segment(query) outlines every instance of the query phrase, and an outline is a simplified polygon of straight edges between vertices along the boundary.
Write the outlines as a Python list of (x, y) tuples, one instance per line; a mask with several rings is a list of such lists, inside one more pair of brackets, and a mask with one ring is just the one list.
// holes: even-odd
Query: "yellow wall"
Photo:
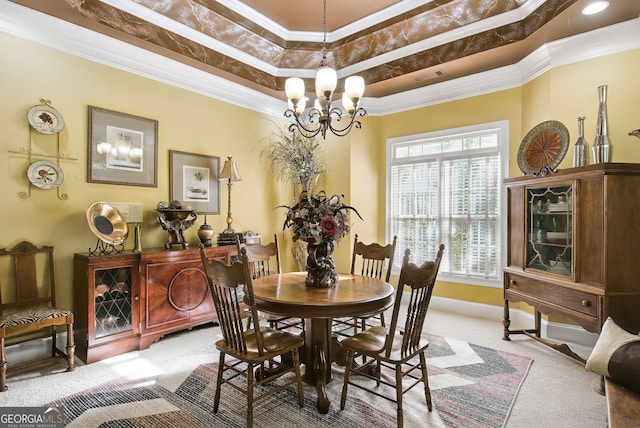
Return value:
[[(599, 103), (597, 87), (603, 84), (608, 85), (607, 106), (610, 142), (612, 146), (612, 162), (640, 163), (640, 141), (635, 137), (627, 136), (628, 132), (640, 127), (638, 96), (640, 95), (640, 81), (637, 77), (637, 72), (640, 68), (640, 51), (636, 50), (553, 69), (521, 87), (417, 109), (380, 118), (379, 132), (375, 146), (383, 150), (385, 139), (500, 120), (509, 120), (509, 176), (521, 175), (517, 161), (518, 147), (529, 130), (541, 122), (549, 120), (558, 120), (568, 128), (570, 135), (570, 147), (559, 168), (572, 167), (572, 147), (577, 137), (577, 116), (586, 116), (585, 129), (585, 138), (591, 147), (595, 133), (595, 126)], [(503, 302), (501, 289), (440, 282), (434, 293), (439, 296), (501, 306)], [(377, 179), (381, 198), (385, 197), (384, 154), (381, 154), (380, 173)], [(378, 239), (384, 240), (384, 215), (377, 217), (380, 230)], [(355, 157), (352, 162), (353, 175), (361, 168)], [(384, 214), (384, 198), (378, 208)]]
[[(272, 118), (235, 106), (6, 35), (0, 35), (0, 51), (3, 55), (3, 65), (0, 69), (0, 116), (3, 124), (0, 142), (0, 198), (5, 206), (0, 212), (0, 247), (10, 247), (24, 239), (55, 246), (59, 303), (71, 308), (73, 291), (72, 280), (73, 253), (85, 252), (97, 243), (85, 220), (85, 210), (94, 200), (143, 203), (145, 216), (142, 234), (142, 248), (162, 247), (167, 235), (158, 224), (153, 210), (158, 202), (169, 200), (169, 149), (221, 157), (222, 162), (229, 154), (238, 162), (243, 181), (234, 184), (232, 190), (233, 227), (238, 231), (252, 230), (267, 236), (277, 232), (282, 242), (285, 269), (293, 269), (294, 264), (289, 254), (288, 233), (281, 231), (285, 210), (276, 206), (291, 204), (292, 195), (290, 187), (273, 179), (269, 167), (260, 156), (266, 137), (273, 129)], [(637, 101), (640, 87), (634, 73), (640, 69), (640, 55), (634, 51), (556, 69), (521, 87), (382, 117), (363, 117), (363, 127), (342, 138), (328, 136), (323, 144), (330, 173), (319, 182), (316, 188), (345, 195), (346, 202), (358, 209), (365, 221), (353, 217), (352, 231), (366, 242), (385, 240), (385, 147), (388, 138), (505, 119), (510, 123), (510, 174), (520, 175), (515, 158), (521, 138), (537, 123), (551, 119), (560, 120), (570, 129), (573, 143), (576, 131), (575, 116), (587, 115), (585, 131), (588, 142), (593, 139), (597, 107), (597, 85), (604, 83), (609, 85), (610, 136), (614, 161), (640, 162), (640, 141), (625, 134), (640, 126), (637, 117)], [(158, 120), (158, 188), (87, 183), (87, 109), (89, 105)], [(79, 159), (60, 161), (66, 177), (60, 190), (70, 196), (67, 200), (58, 199), (56, 190), (42, 190), (31, 187), (25, 175), (29, 158), (9, 151), (28, 146), (31, 137), (34, 150), (47, 153), (55, 152), (56, 136), (35, 135), (29, 129), (25, 113), (42, 98), (49, 99), (65, 120), (66, 126), (59, 135), (61, 151)], [(501, 290), (455, 284), (436, 288), (437, 295), (497, 305), (501, 305)], [(335, 257), (340, 271), (348, 270), (353, 236), (337, 245)], [(216, 234), (225, 228), (227, 188), (221, 185), (221, 214), (207, 217)], [(198, 246), (197, 225), (185, 233), (192, 247)], [(31, 190), (31, 197), (22, 200), (17, 194)], [(571, 165), (570, 152), (561, 166)], [(125, 247), (134, 246), (131, 237)]]
[[(162, 247), (168, 236), (159, 225), (153, 210), (158, 202), (169, 200), (169, 149), (221, 157), (222, 163), (228, 154), (237, 160), (243, 181), (233, 184), (232, 193), (233, 226), (239, 231), (253, 230), (268, 235), (278, 231), (281, 237), (284, 210), (274, 208), (289, 201), (286, 187), (269, 179), (270, 171), (260, 157), (265, 138), (273, 129), (272, 118), (200, 95), (5, 35), (0, 35), (0, 51), (4, 56), (0, 73), (0, 111), (3, 127), (0, 142), (0, 199), (5, 203), (0, 215), (0, 247), (11, 247), (25, 238), (39, 245), (47, 244), (55, 247), (59, 305), (71, 307), (73, 253), (87, 251), (95, 246), (97, 239), (90, 231), (85, 218), (85, 210), (94, 200), (143, 203), (145, 221), (142, 227), (142, 245), (143, 249)], [(89, 105), (158, 120), (158, 188), (87, 183), (87, 117)], [(60, 164), (66, 176), (60, 190), (69, 196), (67, 200), (58, 199), (56, 190), (43, 190), (31, 187), (26, 177), (29, 157), (8, 152), (27, 147), (32, 137), (34, 152), (56, 154), (56, 137), (30, 132), (26, 112), (42, 98), (49, 99), (65, 119), (65, 127), (59, 135), (61, 151), (79, 160), (62, 160)], [(226, 227), (227, 185), (220, 185), (221, 215), (210, 215), (207, 220), (217, 234)], [(202, 223), (202, 219), (185, 233), (192, 247), (198, 247), (197, 229)], [(18, 195), (20, 191), (32, 192), (29, 198), (21, 199)], [(132, 232), (125, 247), (133, 248)]]

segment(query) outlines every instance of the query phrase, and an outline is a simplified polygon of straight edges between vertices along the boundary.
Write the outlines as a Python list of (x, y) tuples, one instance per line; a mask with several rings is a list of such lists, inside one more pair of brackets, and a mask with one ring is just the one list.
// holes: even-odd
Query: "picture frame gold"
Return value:
[(88, 106), (88, 145), (87, 168), (87, 182), (149, 187), (157, 187), (157, 147), (158, 121), (151, 119), (92, 106)]

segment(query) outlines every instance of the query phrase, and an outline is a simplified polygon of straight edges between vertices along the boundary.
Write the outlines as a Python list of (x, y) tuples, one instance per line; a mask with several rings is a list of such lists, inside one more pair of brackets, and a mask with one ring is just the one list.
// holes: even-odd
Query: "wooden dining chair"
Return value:
[[(74, 356), (75, 348), (73, 330), (74, 315), (71, 311), (56, 307), (53, 247), (49, 246), (38, 247), (27, 241), (22, 241), (9, 250), (4, 248), (0, 249), (2, 279), (12, 283), (12, 286), (3, 287), (0, 283), (0, 391), (6, 391), (7, 371), (6, 341), (10, 341), (12, 345), (49, 336), (51, 341), (51, 354), (45, 358), (31, 360), (11, 367), (10, 371), (18, 370), (48, 361), (54, 358), (61, 357), (67, 360), (67, 371), (74, 371)], [(66, 326), (67, 338), (65, 352), (57, 347), (57, 330), (58, 326)]]
[[(403, 427), (402, 396), (419, 383), (423, 381), (428, 411), (433, 410), (428, 380), (426, 361), (426, 350), (429, 344), (426, 338), (422, 337), (422, 331), (445, 245), (440, 244), (435, 261), (426, 261), (420, 267), (409, 262), (410, 249), (406, 250), (399, 279), (390, 326), (375, 326), (342, 341), (342, 346), (346, 353), (345, 373), (340, 408), (344, 411), (349, 384), (386, 399), (397, 403), (397, 427)], [(400, 310), (405, 289), (409, 298), (404, 326), (398, 326)], [(395, 389), (395, 396), (381, 394), (379, 387), (381, 383)], [(361, 354), (367, 358), (366, 363), (356, 366), (353, 362), (355, 354)], [(403, 379), (408, 376), (413, 382), (405, 389), (403, 385)], [(361, 381), (352, 381), (352, 373), (362, 375)], [(393, 369), (393, 376), (383, 372), (382, 368)], [(375, 390), (369, 383), (367, 379), (375, 380)], [(412, 373), (419, 368), (421, 372), (420, 376)]]
[[(249, 261), (249, 267), (252, 279), (263, 277), (269, 275), (282, 273), (280, 259), (279, 243), (277, 234), (274, 234), (274, 241), (267, 244), (257, 243), (250, 244), (242, 243), (236, 235), (236, 246), (239, 255), (244, 247)], [(271, 328), (282, 329), (292, 327), (297, 327), (303, 330), (304, 321), (298, 319), (293, 322), (287, 322), (294, 318), (258, 311), (260, 318), (268, 322)], [(249, 328), (253, 319), (249, 314), (247, 321), (247, 328)]]
[[(389, 282), (392, 269), (397, 239), (394, 235), (392, 243), (384, 245), (377, 243), (366, 244), (358, 240), (358, 235), (356, 234), (354, 239), (354, 243), (350, 274), (357, 274), (383, 280)], [(336, 333), (345, 336), (351, 336), (350, 331), (356, 334), (359, 328), (363, 331), (369, 326), (368, 321), (373, 320), (377, 321), (376, 325), (385, 325), (384, 312), (380, 312), (369, 317), (345, 318), (336, 319), (334, 322), (334, 329)]]
[[(240, 260), (230, 265), (218, 260), (209, 260), (203, 246), (200, 246), (200, 252), (223, 337), (214, 344), (220, 353), (214, 400), (214, 413), (218, 413), (222, 384), (227, 384), (244, 393), (247, 399), (247, 427), (253, 427), (253, 408), (254, 402), (280, 391), (293, 384), (297, 384), (298, 404), (302, 407), (304, 403), (299, 355), (299, 348), (304, 345), (304, 339), (290, 333), (260, 326), (258, 322), (253, 322), (253, 328), (244, 330), (242, 310), (239, 303), (244, 299), (254, 319), (259, 319), (253, 291), (250, 264), (245, 247), (239, 254)], [(263, 392), (257, 388), (289, 373), (295, 373), (294, 377), (278, 386), (274, 386)], [(246, 376), (246, 388), (233, 380), (240, 375)], [(265, 371), (265, 361), (275, 362), (276, 366), (274, 370)], [(289, 355), (294, 365), (284, 364), (281, 358)]]

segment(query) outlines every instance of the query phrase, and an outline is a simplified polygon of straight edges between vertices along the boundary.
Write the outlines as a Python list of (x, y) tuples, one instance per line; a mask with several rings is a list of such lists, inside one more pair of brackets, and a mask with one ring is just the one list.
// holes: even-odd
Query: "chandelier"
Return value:
[(303, 79), (295, 77), (288, 78), (285, 83), (285, 90), (288, 100), (288, 109), (284, 112), (285, 117), (295, 120), (289, 125), (289, 131), (293, 133), (297, 130), (302, 135), (307, 138), (313, 138), (320, 133), (325, 140), (327, 130), (340, 137), (347, 135), (353, 127), (361, 128), (361, 123), (355, 116), (366, 116), (366, 111), (359, 104), (365, 88), (364, 78), (357, 76), (350, 76), (345, 81), (345, 88), (342, 98), (343, 106), (349, 116), (349, 123), (334, 125), (340, 121), (345, 113), (338, 107), (332, 106), (332, 97), (337, 84), (337, 73), (333, 68), (329, 67), (326, 52), (326, 0), (323, 0), (323, 34), (322, 59), (319, 67), (316, 72), (315, 85), (317, 99), (312, 107), (305, 113), (307, 99), (305, 95), (305, 87)]

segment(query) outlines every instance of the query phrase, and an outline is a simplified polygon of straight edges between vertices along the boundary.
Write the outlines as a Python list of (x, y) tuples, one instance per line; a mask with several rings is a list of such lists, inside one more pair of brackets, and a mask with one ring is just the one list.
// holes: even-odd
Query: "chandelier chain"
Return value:
[(326, 5), (326, 0), (323, 0), (323, 41), (322, 50), (323, 56), (326, 52), (326, 41), (327, 37), (326, 24), (326, 12), (327, 8)]

